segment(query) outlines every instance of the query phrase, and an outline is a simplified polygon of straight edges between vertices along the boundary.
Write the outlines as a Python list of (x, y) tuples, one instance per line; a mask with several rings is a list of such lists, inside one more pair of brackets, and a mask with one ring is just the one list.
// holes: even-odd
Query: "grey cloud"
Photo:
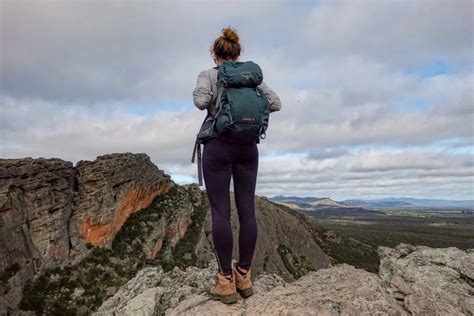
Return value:
[[(198, 72), (204, 68), (212, 66), (209, 51), (210, 44), (233, 16), (246, 15), (249, 21), (265, 12), (270, 14), (275, 10), (262, 3), (252, 3), (252, 11), (237, 3), (215, 3), (211, 5), (183, 0), (180, 5), (170, 1), (143, 2), (109, 1), (18, 1), (6, 0), (1, 2), (1, 29), (2, 55), (0, 60), (2, 72), (2, 82), (1, 93), (17, 97), (30, 96), (52, 100), (85, 102), (90, 103), (108, 100), (151, 100), (159, 98), (187, 97)], [(251, 34), (259, 35), (254, 29)]]
[[(1, 157), (6, 158), (16, 158), (28, 156), (56, 157), (73, 161), (84, 159), (93, 159), (98, 155), (113, 152), (146, 152), (159, 163), (185, 163), (190, 162), (195, 133), (199, 127), (203, 113), (193, 112), (160, 112), (144, 117), (139, 117), (112, 112), (109, 117), (98, 117), (85, 111), (86, 107), (76, 107), (65, 110), (59, 105), (38, 106), (37, 103), (28, 104), (22, 103), (17, 104), (10, 102), (7, 107), (0, 98), (0, 116), (3, 120), (13, 122), (14, 128), (8, 128), (0, 127), (2, 148)], [(18, 112), (16, 108), (24, 108)]]
[[(298, 159), (282, 158), (268, 159), (261, 163), (258, 185), (260, 192), (268, 194), (286, 194), (285, 189), (291, 188), (291, 192), (300, 195), (343, 197), (370, 196), (374, 197), (381, 196), (411, 195), (420, 197), (427, 196), (470, 198), (474, 193), (472, 182), (474, 175), (474, 169), (470, 166), (466, 166), (466, 162), (473, 160), (471, 154), (455, 154), (445, 151), (433, 152), (416, 149), (405, 149), (397, 151), (376, 150), (362, 151), (349, 157), (345, 156), (324, 161), (317, 161), (304, 158)], [(366, 169), (363, 174), (353, 170), (362, 166)]]
[[(340, 198), (363, 196), (370, 197), (401, 195), (425, 196), (429, 195), (448, 198), (468, 198), (473, 195), (472, 181), (474, 169), (468, 162), (472, 160), (472, 155), (446, 152), (435, 152), (412, 149), (389, 151), (382, 149), (350, 151), (346, 154), (340, 149), (327, 150), (330, 154), (315, 160), (303, 155), (291, 158), (284, 156), (266, 156), (272, 150), (269, 142), (259, 147), (261, 156), (257, 186), (258, 194), (266, 195), (287, 194), (325, 196)], [(106, 118), (98, 118), (84, 112), (82, 108), (60, 112), (60, 106), (47, 105), (43, 107), (42, 115), (30, 126), (24, 125), (22, 130), (14, 129), (2, 130), (2, 157), (16, 157), (29, 156), (58, 157), (76, 162), (82, 159), (93, 159), (97, 156), (105, 153), (130, 151), (148, 153), (156, 164), (168, 173), (187, 176), (197, 182), (196, 165), (190, 163), (194, 135), (190, 132), (196, 130), (202, 118), (198, 112), (158, 113), (144, 117), (138, 117), (116, 114)], [(33, 111), (38, 104), (29, 106), (18, 104), (22, 111), (5, 112), (5, 107), (0, 107), (2, 116), (20, 123), (23, 117), (28, 117), (28, 111)], [(362, 172), (354, 172), (362, 169), (366, 170)], [(54, 119), (48, 120), (48, 115)]]
[[(366, 196), (366, 197), (389, 196), (401, 196), (406, 195), (422, 197), (433, 196), (448, 198), (458, 197), (459, 198), (472, 198), (474, 191), (472, 184), (473, 171), (464, 169), (459, 175), (453, 174), (422, 176), (412, 172), (406, 172), (402, 175), (399, 174), (401, 170), (382, 173), (371, 173), (371, 176), (364, 180), (358, 179), (351, 179), (350, 174), (345, 175), (346, 179), (341, 179), (341, 173), (345, 173), (343, 170), (329, 174), (325, 172), (325, 178), (311, 177), (298, 177), (296, 173), (291, 176), (297, 179), (294, 180), (270, 175), (266, 178), (262, 177), (259, 178), (257, 188), (263, 194), (273, 195), (282, 194), (289, 194), (318, 196), (330, 196), (337, 199), (343, 199), (347, 197)], [(465, 176), (467, 171), (470, 176)]]
[[(0, 99), (0, 157), (45, 156), (72, 160), (93, 159), (99, 154), (128, 151), (148, 153), (157, 165), (197, 180), (196, 165), (190, 163), (193, 141), (204, 113), (196, 110), (173, 113), (159, 111), (142, 117), (120, 112), (122, 104), (138, 105), (165, 100), (189, 100), (199, 71), (212, 66), (208, 48), (222, 27), (231, 24), (239, 30), (244, 46), (243, 58), (257, 61), (263, 66), (266, 82), (281, 95), (283, 110), (271, 114), (268, 137), (259, 146), (262, 159), (257, 188), (262, 195), (289, 194), (341, 197), (406, 195), (471, 198), (473, 194), (472, 146), (474, 131), (472, 58), (472, 19), (469, 1), (449, 1), (373, 2), (323, 1), (314, 6), (305, 2), (263, 2), (246, 5), (236, 2), (190, 2), (58, 1), (51, 2), (2, 0), (0, 4), (0, 33), (2, 45)], [(456, 72), (423, 79), (415, 72), (438, 60), (454, 65)], [(409, 151), (396, 154), (384, 149), (354, 151), (355, 145), (407, 146)], [(420, 109), (398, 109), (397, 103), (425, 101), (427, 106)], [(449, 155), (430, 148), (421, 153), (412, 148), (431, 144), (454, 151)], [(301, 153), (301, 159), (265, 158), (283, 152)]]
[(301, 27), (304, 31), (295, 35), (294, 43), (301, 43), (306, 49), (306, 56), (310, 56), (315, 53), (319, 55), (334, 55), (339, 56), (351, 53), (394, 64), (416, 67), (431, 62), (447, 58), (457, 66), (468, 67), (468, 71), (472, 71), (471, 55), (473, 42), (473, 32), (472, 1), (464, 0), (446, 1), (442, 0), (422, 1), (323, 1), (320, 5), (313, 8), (308, 18), (301, 20)]
[[(299, 150), (304, 151), (310, 148), (321, 148), (360, 144), (424, 144), (454, 137), (459, 138), (472, 138), (473, 132), (474, 112), (470, 82), (473, 76), (452, 75), (444, 77), (442, 89), (436, 82), (429, 87), (423, 82), (414, 83), (409, 88), (410, 94), (418, 92), (433, 102), (428, 108), (419, 110), (401, 111), (393, 107), (392, 103), (398, 100), (393, 96), (389, 95), (377, 102), (369, 99), (357, 106), (347, 105), (341, 95), (346, 87), (311, 91), (299, 95), (295, 93), (295, 98), (299, 98), (300, 102), (296, 104), (284, 104), (281, 113), (277, 113), (270, 121), (269, 135), (272, 142), (272, 146), (277, 149), (295, 151)], [(391, 85), (392, 81), (389, 77), (380, 79), (387, 88)], [(403, 90), (398, 90), (399, 96), (403, 99), (406, 95)], [(441, 90), (445, 98), (436, 97)], [(372, 81), (366, 83), (370, 88)], [(463, 84), (457, 83), (464, 78)]]
[[(376, 2), (370, 1), (348, 2), (323, 1), (317, 4), (274, 2), (251, 3), (252, 10), (238, 2), (178, 2), (158, 1), (154, 2), (94, 1), (57, 1), (51, 2), (3, 0), (1, 4), (1, 27), (2, 55), (0, 59), (2, 74), (1, 93), (17, 97), (30, 96), (44, 99), (90, 103), (107, 100), (151, 100), (159, 98), (187, 97), (199, 71), (212, 65), (208, 48), (223, 26), (232, 24), (239, 29), (244, 45), (244, 58), (256, 59), (266, 66), (279, 65), (276, 70), (268, 69), (269, 78), (280, 87), (287, 85), (292, 69), (306, 69), (305, 78), (298, 77), (300, 83), (315, 76), (324, 79), (317, 67), (319, 62), (332, 55), (331, 66), (335, 71), (364, 76), (364, 69), (344, 62), (349, 55), (364, 60), (371, 60), (380, 64), (397, 65), (400, 59), (414, 63), (414, 67), (427, 67), (426, 63), (446, 58), (464, 71), (472, 71), (471, 59), (473, 30), (471, 11), (472, 3), (467, 0), (448, 1)], [(366, 99), (364, 89), (346, 90), (346, 97), (357, 104), (359, 98)], [(382, 91), (375, 89), (369, 94), (373, 97)]]

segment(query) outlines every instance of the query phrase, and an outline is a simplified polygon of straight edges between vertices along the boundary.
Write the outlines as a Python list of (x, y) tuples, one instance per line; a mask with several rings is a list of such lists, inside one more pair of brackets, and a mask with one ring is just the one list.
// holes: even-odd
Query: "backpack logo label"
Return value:
[(244, 71), (240, 73), (242, 77), (243, 77), (247, 80), (249, 80), (252, 76), (251, 72), (247, 71)]

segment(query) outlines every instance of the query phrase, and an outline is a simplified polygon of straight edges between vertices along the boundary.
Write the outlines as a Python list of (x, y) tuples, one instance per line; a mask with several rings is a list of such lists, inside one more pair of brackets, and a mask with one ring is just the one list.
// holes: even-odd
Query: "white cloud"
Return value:
[[(0, 31), (2, 51), (0, 58), (0, 157), (58, 157), (76, 162), (110, 152), (147, 152), (160, 168), (182, 180), (196, 179), (196, 165), (190, 163), (195, 134), (205, 114), (192, 106), (191, 95), (198, 72), (212, 66), (209, 47), (222, 28), (230, 24), (238, 29), (244, 46), (242, 58), (257, 61), (264, 70), (265, 80), (280, 96), (283, 102), (282, 110), (271, 115), (268, 137), (258, 146), (262, 157), (257, 190), (262, 194), (326, 195), (336, 197), (413, 195), (431, 197), (473, 198), (474, 82), (472, 54), (473, 40), (473, 3), (468, 0), (442, 1), (320, 1), (315, 4), (308, 2), (203, 2), (43, 1), (24, 1), (2, 0), (0, 4)], [(175, 112), (160, 110), (143, 115), (134, 115), (134, 107), (167, 102), (184, 104)], [(446, 71), (425, 76), (424, 72), (438, 61), (446, 65)]]
[(288, 194), (288, 187), (302, 195), (317, 196), (330, 196), (337, 199), (360, 196), (370, 198), (406, 195), (423, 197), (436, 196), (442, 198), (465, 198), (474, 195), (474, 187), (472, 181), (474, 174), (474, 167), (471, 163), (473, 155), (461, 154), (453, 154), (446, 152), (426, 152), (415, 149), (408, 149), (392, 151), (368, 149), (363, 151), (351, 153), (339, 157), (320, 160), (312, 160), (305, 157), (296, 158), (282, 158), (266, 159), (260, 162), (260, 170), (257, 187), (261, 194)]

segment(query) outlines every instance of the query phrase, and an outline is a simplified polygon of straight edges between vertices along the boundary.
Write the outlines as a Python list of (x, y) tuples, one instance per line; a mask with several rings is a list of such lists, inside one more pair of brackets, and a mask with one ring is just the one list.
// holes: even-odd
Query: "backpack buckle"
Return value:
[(259, 139), (265, 139), (266, 137), (266, 132), (264, 128), (264, 126), (261, 126), (259, 134), (260, 134), (259, 137)]

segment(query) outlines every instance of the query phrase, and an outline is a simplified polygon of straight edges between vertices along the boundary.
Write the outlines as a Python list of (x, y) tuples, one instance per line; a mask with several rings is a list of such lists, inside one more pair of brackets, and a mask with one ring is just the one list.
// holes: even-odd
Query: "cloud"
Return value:
[(236, 2), (232, 3), (207, 5), (197, 2), (184, 2), (180, 5), (170, 1), (142, 2), (107, 1), (57, 1), (53, 2), (4, 0), (1, 4), (1, 23), (2, 55), (0, 61), (3, 79), (1, 93), (17, 97), (35, 97), (44, 99), (90, 103), (125, 99), (147, 101), (156, 99), (188, 96), (198, 72), (203, 68), (212, 66), (209, 49), (212, 42), (220, 33), (220, 28), (239, 15), (246, 16), (248, 20), (254, 20), (264, 13), (272, 14), (274, 6), (255, 3), (250, 10)]
[(310, 58), (314, 53), (320, 56), (332, 56), (343, 57), (349, 52), (359, 56), (405, 67), (414, 67), (428, 63), (434, 60), (447, 58), (454, 64), (463, 68), (468, 67), (466, 71), (472, 71), (471, 53), (473, 41), (473, 3), (469, 0), (446, 1), (442, 0), (422, 1), (388, 1), (380, 2), (368, 1), (322, 1), (320, 5), (313, 7), (306, 19), (302, 19), (300, 26), (303, 31), (295, 34), (294, 41), (305, 48), (306, 56)]
[(406, 195), (423, 197), (436, 196), (442, 198), (462, 198), (472, 196), (474, 189), (472, 178), (474, 174), (474, 166), (470, 163), (473, 155), (461, 154), (453, 154), (444, 151), (432, 152), (427, 152), (416, 149), (390, 150), (365, 149), (361, 151), (349, 153), (340, 157), (314, 160), (304, 156), (287, 158), (279, 157), (266, 159), (260, 162), (257, 188), (261, 194), (288, 194), (288, 188), (307, 196), (330, 196), (337, 199), (343, 199), (349, 196), (371, 198)]
[[(464, 71), (472, 72), (471, 56), (473, 39), (472, 1), (467, 0), (445, 1), (383, 2), (362, 1), (358, 2), (323, 1), (315, 5), (308, 3), (295, 4), (286, 2), (252, 3), (251, 10), (237, 2), (211, 2), (207, 3), (183, 1), (180, 5), (174, 2), (60, 1), (51, 2), (3, 0), (1, 21), (2, 55), (0, 61), (3, 75), (2, 92), (21, 97), (28, 96), (48, 99), (89, 102), (120, 99), (149, 100), (156, 98), (182, 96), (191, 89), (197, 73), (203, 68), (212, 66), (208, 48), (222, 27), (231, 23), (239, 29), (247, 58), (261, 60), (265, 66), (267, 58), (281, 65), (307, 69), (308, 63), (333, 56), (336, 60), (350, 55), (391, 65), (400, 65), (400, 59), (414, 67), (424, 67), (435, 60), (445, 59)], [(271, 79), (276, 76), (277, 71), (270, 71)], [(279, 75), (286, 79), (287, 72)]]
[(343, 198), (412, 195), (427, 197), (473, 198), (474, 80), (472, 57), (473, 31), (472, 1), (336, 1), (298, 2), (278, 1), (267, 3), (166, 1), (146, 2), (102, 1), (56, 1), (52, 2), (2, 0), (0, 4), (0, 31), (2, 50), (0, 57), (0, 157), (58, 157), (76, 162), (110, 152), (147, 152), (158, 166), (182, 182), (197, 181), (196, 166), (190, 162), (195, 135), (205, 114), (194, 107), (191, 99), (198, 72), (213, 66), (208, 49), (222, 27), (230, 25), (238, 29), (244, 48), (242, 58), (256, 61), (262, 66), (266, 82), (278, 93), (283, 103), (282, 111), (271, 114), (267, 137), (259, 146), (262, 159), (257, 188), (260, 194), (324, 195)]
[(2, 157), (8, 158), (27, 156), (57, 157), (73, 161), (84, 159), (93, 159), (98, 155), (113, 152), (146, 152), (159, 164), (172, 162), (184, 164), (191, 161), (191, 157), (194, 133), (190, 132), (199, 128), (202, 113), (194, 112), (158, 112), (145, 116), (134, 115), (117, 111), (111, 111), (105, 115), (98, 116), (86, 106), (63, 107), (59, 104), (31, 102), (27, 101), (19, 102), (15, 99), (0, 99), (0, 109), (2, 128)]

